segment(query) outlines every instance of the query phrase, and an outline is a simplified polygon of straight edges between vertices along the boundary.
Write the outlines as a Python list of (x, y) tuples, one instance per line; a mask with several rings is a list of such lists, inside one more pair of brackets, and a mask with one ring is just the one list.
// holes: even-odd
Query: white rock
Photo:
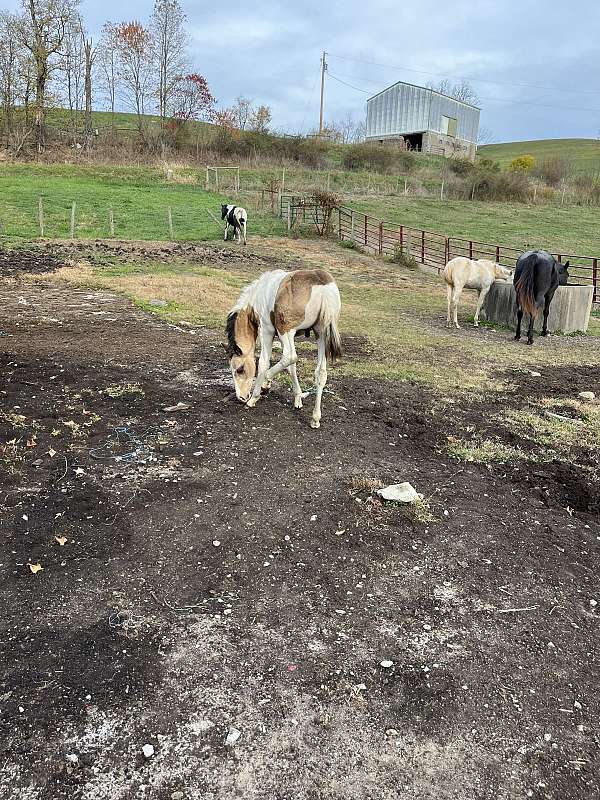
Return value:
[(408, 482), (404, 482), (402, 483), (390, 485), (378, 490), (377, 494), (381, 497), (386, 500), (404, 503), (411, 503), (420, 499), (419, 495), (412, 485)]
[(143, 744), (142, 750), (143, 754), (147, 759), (152, 757), (153, 756), (155, 751), (153, 745), (149, 744), (145, 744), (144, 746)]
[(226, 738), (225, 744), (228, 746), (233, 746), (237, 742), (241, 735), (241, 733), (236, 727), (231, 727)]
[(594, 401), (596, 396), (594, 392), (590, 391), (583, 391), (579, 393), (578, 397), (583, 400), (588, 401)]
[(589, 604), (592, 608), (595, 608), (598, 604), (598, 602), (594, 599), (590, 599)]
[(529, 373), (531, 377), (541, 377), (541, 373), (540, 373), (536, 371), (530, 371)]
[(77, 763), (79, 759), (78, 760), (78, 755), (74, 753), (72, 753), (66, 755), (66, 760), (71, 763)]
[(380, 663), (381, 667), (385, 668), (387, 669), (392, 667), (394, 662), (390, 660), (382, 660)]

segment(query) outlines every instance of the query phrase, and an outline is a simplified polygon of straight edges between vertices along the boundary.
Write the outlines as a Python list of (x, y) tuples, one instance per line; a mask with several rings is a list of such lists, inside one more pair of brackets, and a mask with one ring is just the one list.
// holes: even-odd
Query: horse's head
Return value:
[(513, 276), (513, 270), (506, 267), (497, 263), (494, 266), (494, 275), (495, 279), (507, 281), (511, 280)]
[(231, 312), (227, 318), (226, 331), (228, 341), (225, 347), (227, 353), (237, 399), (245, 403), (250, 397), (256, 372), (255, 345), (258, 332), (258, 323), (253, 313), (245, 309), (244, 310)]
[(222, 216), (222, 220), (225, 219), (226, 216), (228, 211), (228, 206), (226, 205), (222, 205), (221, 208)]
[(559, 263), (556, 264), (558, 275), (559, 285), (567, 285), (569, 276), (568, 267), (569, 269), (569, 260), (563, 264)]

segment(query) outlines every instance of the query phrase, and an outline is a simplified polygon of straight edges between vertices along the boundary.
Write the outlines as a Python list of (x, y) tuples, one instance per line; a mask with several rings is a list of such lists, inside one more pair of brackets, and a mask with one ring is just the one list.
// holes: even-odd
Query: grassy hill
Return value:
[(565, 159), (572, 163), (575, 171), (579, 173), (600, 174), (600, 140), (586, 139), (550, 139), (546, 140), (539, 140), (515, 142), (487, 145), (480, 147), (478, 151), (481, 156), (495, 160), (505, 167), (516, 157), (527, 154), (532, 155), (538, 163), (549, 159), (558, 158)]

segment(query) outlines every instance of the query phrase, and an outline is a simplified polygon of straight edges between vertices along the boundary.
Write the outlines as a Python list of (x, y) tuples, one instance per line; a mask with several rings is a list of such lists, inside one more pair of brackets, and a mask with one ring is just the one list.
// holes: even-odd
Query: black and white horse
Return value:
[(247, 245), (246, 237), (247, 213), (245, 209), (231, 204), (221, 206), (222, 214), (222, 220), (225, 220), (224, 240), (228, 240), (228, 231), (231, 226), (234, 230), (234, 237), (240, 242), (243, 235), (243, 244)]
[(541, 335), (545, 337), (548, 333), (547, 326), (550, 304), (559, 285), (566, 285), (568, 281), (568, 261), (564, 264), (557, 262), (553, 256), (546, 251), (540, 250), (526, 252), (520, 256), (517, 262), (513, 281), (515, 286), (517, 302), (517, 325), (515, 339), (519, 340), (521, 336), (521, 324), (524, 310), (530, 315), (530, 322), (528, 332), (528, 344), (533, 345), (533, 335), (534, 321), (543, 307), (543, 324)]

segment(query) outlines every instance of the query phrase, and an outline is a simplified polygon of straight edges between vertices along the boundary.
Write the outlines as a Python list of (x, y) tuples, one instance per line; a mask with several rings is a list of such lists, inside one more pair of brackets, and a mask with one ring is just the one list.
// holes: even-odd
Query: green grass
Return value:
[(527, 205), (519, 203), (455, 201), (442, 201), (426, 198), (402, 198), (398, 199), (366, 197), (352, 204), (355, 208), (386, 220), (438, 232), (451, 236), (525, 249), (540, 247), (557, 252), (574, 253), (584, 255), (600, 255), (600, 237), (598, 233), (600, 211), (594, 207)]
[(503, 167), (507, 167), (513, 159), (521, 155), (531, 154), (538, 163), (549, 159), (558, 158), (564, 159), (572, 163), (576, 172), (596, 175), (600, 174), (600, 141), (589, 139), (550, 139), (485, 145), (479, 148), (478, 152), (480, 156), (498, 161)]
[[(167, 208), (171, 207), (175, 239), (183, 240), (206, 240), (220, 238), (222, 229), (209, 216), (207, 208), (220, 220), (220, 203), (232, 201), (231, 195), (207, 192), (193, 175), (181, 182), (167, 182), (164, 171), (157, 168), (142, 167), (24, 164), (0, 164), (0, 224), (3, 236), (33, 238), (39, 236), (38, 219), (38, 199), (43, 198), (45, 227), (44, 234), (46, 238), (63, 238), (68, 236), (72, 201), (76, 203), (76, 238), (109, 237), (109, 208), (113, 209), (116, 238), (151, 240), (169, 239), (168, 215)], [(252, 233), (268, 234), (280, 232), (283, 226), (267, 212), (252, 211)]]

